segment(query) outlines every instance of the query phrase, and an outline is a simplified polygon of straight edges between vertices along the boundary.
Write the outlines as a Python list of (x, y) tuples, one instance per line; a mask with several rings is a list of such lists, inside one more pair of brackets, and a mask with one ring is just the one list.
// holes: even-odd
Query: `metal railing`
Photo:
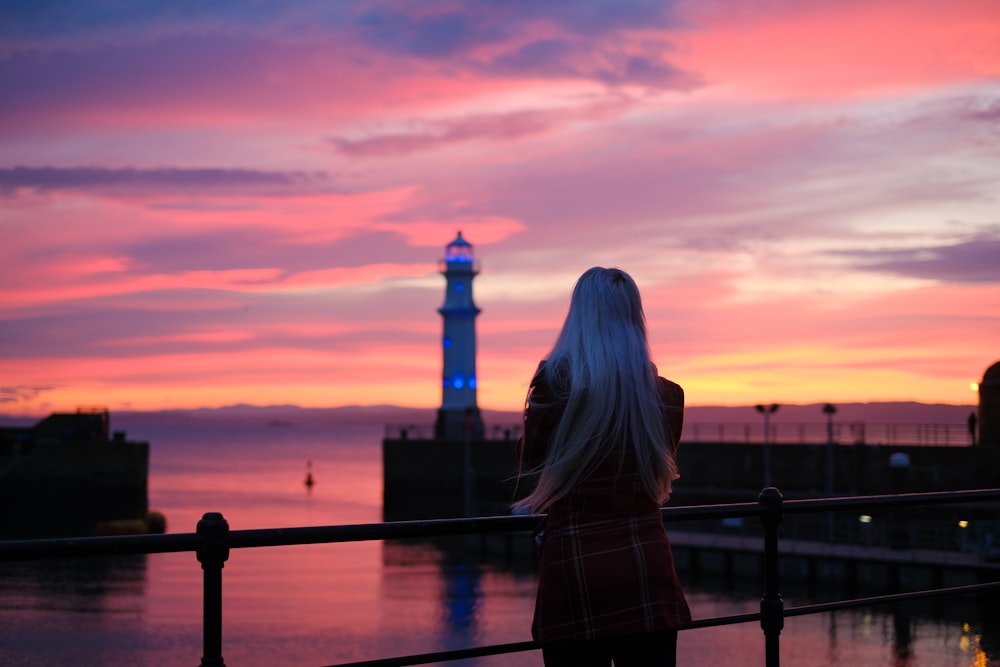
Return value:
[[(389, 423), (384, 426), (383, 437), (390, 440), (430, 440), (435, 438), (435, 426), (431, 423)], [(516, 440), (520, 437), (523, 427), (522, 423), (496, 423), (484, 427), (483, 438), (487, 440), (504, 441)]]
[[(198, 523), (196, 533), (0, 541), (0, 561), (179, 552), (194, 552), (203, 570), (203, 646), (202, 667), (225, 666), (222, 654), (222, 571), (231, 549), (462, 535), (531, 532), (541, 516), (504, 516), (365, 524), (229, 531), (228, 523), (220, 513), (209, 512)], [(1000, 489), (812, 499), (784, 501), (779, 489), (768, 487), (759, 494), (758, 502), (703, 506), (672, 507), (661, 510), (666, 522), (758, 516), (763, 528), (763, 589), (759, 612), (695, 620), (686, 630), (758, 621), (765, 636), (765, 666), (779, 667), (780, 635), (785, 618), (917, 599), (963, 595), (1000, 589), (1000, 568), (992, 569), (991, 582), (844, 600), (785, 609), (781, 595), (779, 559), (779, 528), (784, 515), (822, 512), (1000, 501)], [(540, 642), (526, 641), (339, 664), (339, 667), (401, 666), (464, 659), (540, 649)]]
[[(824, 444), (831, 441), (840, 445), (866, 444), (889, 446), (903, 445), (910, 446), (966, 446), (972, 444), (972, 437), (966, 424), (851, 422), (835, 422), (828, 424), (817, 422), (771, 422), (767, 428), (768, 436), (767, 441), (773, 444)], [(691, 422), (684, 425), (684, 442), (757, 443), (765, 442), (765, 426), (760, 422)]]
[[(775, 444), (824, 444), (831, 441), (839, 445), (867, 444), (889, 446), (965, 446), (973, 444), (967, 424), (852, 422), (837, 422), (830, 424), (815, 422), (782, 422), (768, 424), (768, 442)], [(683, 442), (763, 443), (765, 427), (761, 422), (692, 422), (685, 424)], [(385, 425), (384, 434), (385, 439), (433, 439), (435, 426), (430, 423), (390, 423)], [(519, 423), (499, 424), (487, 425), (484, 435), (487, 440), (515, 440), (520, 436), (523, 425)]]

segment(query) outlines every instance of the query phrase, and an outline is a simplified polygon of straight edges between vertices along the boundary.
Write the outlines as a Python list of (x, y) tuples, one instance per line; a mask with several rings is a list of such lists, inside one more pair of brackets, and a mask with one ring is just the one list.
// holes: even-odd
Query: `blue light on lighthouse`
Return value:
[(480, 271), (472, 245), (458, 232), (457, 237), (446, 246), (445, 257), (439, 264), (439, 270), (446, 278), (445, 301), (438, 311), (443, 319), (442, 354), (442, 400), (435, 429), (437, 438), (448, 439), (477, 438), (482, 436), (482, 423), (477, 403), (475, 319), (481, 311), (473, 301), (472, 281)]

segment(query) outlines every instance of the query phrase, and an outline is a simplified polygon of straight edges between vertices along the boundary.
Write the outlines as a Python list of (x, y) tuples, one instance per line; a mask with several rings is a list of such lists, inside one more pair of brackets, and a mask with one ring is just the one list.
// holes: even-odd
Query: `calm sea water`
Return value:
[[(536, 575), (532, 565), (469, 560), (426, 543), (364, 543), (233, 550), (223, 572), (224, 607), (223, 656), (230, 667), (285, 664), (320, 665), (528, 639)], [(381, 426), (253, 428), (187, 425), (131, 428), (128, 437), (151, 441), (150, 505), (167, 516), (169, 532), (192, 532), (204, 511), (221, 511), (234, 529), (380, 522), (381, 518)], [(0, 565), (0, 666), (67, 665), (198, 665), (202, 650), (201, 571), (194, 554), (156, 554), (145, 556)], [(971, 667), (989, 664), (982, 635), (982, 612), (971, 599), (944, 603), (850, 611), (787, 619), (781, 638), (782, 664), (803, 667), (877, 665), (900, 667)], [(681, 632), (678, 644), (679, 665), (742, 666), (764, 664), (764, 640), (758, 624), (750, 624)], [(760, 592), (756, 581), (728, 585), (709, 579), (684, 579), (695, 618), (757, 611)], [(476, 666), (542, 665), (538, 653), (524, 653), (457, 663)], [(808, 594), (786, 593), (786, 606), (809, 603)], [(303, 483), (309, 462), (317, 483), (309, 492)]]

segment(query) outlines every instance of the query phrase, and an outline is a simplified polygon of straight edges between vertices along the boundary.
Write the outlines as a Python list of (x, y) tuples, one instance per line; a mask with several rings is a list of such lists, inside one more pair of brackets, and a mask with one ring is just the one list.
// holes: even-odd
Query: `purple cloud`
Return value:
[(538, 23), (554, 24), (566, 32), (590, 39), (604, 38), (627, 29), (645, 29), (651, 26), (670, 27), (679, 23), (674, 11), (677, 2), (664, 0), (589, 0), (584, 3), (569, 3), (558, 0), (516, 0), (512, 2), (497, 2), (493, 0), (472, 0), (456, 4), (427, 1), (396, 1), (371, 3), (355, 20), (366, 42), (379, 49), (421, 57), (453, 56), (481, 43), (495, 43), (523, 33), (525, 26)]
[[(646, 40), (638, 53), (624, 41), (615, 39), (625, 30), (655, 26), (662, 29), (674, 26), (673, 3), (646, 1), (595, 1), (584, 3), (530, 2), (499, 3), (482, 0), (460, 4), (460, 8), (437, 12), (432, 2), (381, 4), (363, 13), (358, 20), (362, 40), (371, 47), (384, 52), (420, 58), (447, 59), (450, 66), (461, 66), (455, 60), (465, 57), (469, 68), (488, 75), (591, 79), (611, 86), (634, 84), (656, 89), (692, 90), (704, 84), (700, 76), (683, 70), (667, 62), (663, 55), (673, 50), (672, 44), (661, 40)], [(483, 44), (495, 45), (513, 41), (533, 23), (559, 25), (567, 37), (542, 39), (512, 47), (484, 63), (472, 51)]]
[(19, 166), (10, 168), (0, 168), (0, 193), (9, 193), (17, 188), (32, 188), (45, 191), (62, 190), (105, 190), (112, 189), (173, 191), (206, 190), (242, 190), (262, 187), (283, 188), (317, 180), (323, 175), (314, 173), (209, 168), (203, 169), (165, 168), (155, 169), (84, 167), (63, 168), (57, 167), (34, 167)]
[[(139, 2), (109, 8), (102, 4), (80, 2), (67, 9), (45, 1), (0, 10), (0, 36), (8, 50), (0, 60), (0, 86), (13, 93), (0, 98), (0, 110), (29, 110), (43, 103), (57, 109), (60, 101), (117, 99), (141, 90), (144, 98), (169, 103), (178, 90), (217, 100), (224, 89), (238, 96), (241, 86), (267, 84), (259, 75), (294, 53), (322, 54), (355, 65), (379, 56), (440, 62), (451, 69), (509, 76), (569, 76), (590, 78), (611, 85), (630, 83), (658, 88), (691, 88), (698, 79), (663, 62), (661, 45), (652, 53), (634, 53), (617, 46), (624, 30), (676, 26), (672, 2), (645, 0), (590, 0), (586, 3), (473, 1), (457, 3), (428, 2), (296, 3), (260, 2), (248, 8), (236, 3), (180, 3), (165, 11), (161, 3)], [(559, 41), (542, 41), (522, 47), (513, 45), (538, 25), (566, 36)], [(510, 42), (507, 54), (488, 62), (479, 61), (476, 51), (484, 45), (502, 47)]]
[(456, 12), (429, 13), (422, 11), (411, 14), (388, 7), (377, 7), (362, 13), (357, 22), (363, 39), (369, 44), (386, 51), (421, 57), (447, 57), (464, 52), (473, 46), (485, 42), (493, 42), (507, 36), (507, 31), (502, 26), (490, 26), (474, 15)]
[(435, 260), (433, 254), (423, 258), (396, 233), (362, 231), (328, 242), (302, 243), (295, 231), (276, 227), (243, 226), (238, 228), (210, 229), (192, 232), (179, 232), (169, 229), (144, 237), (141, 241), (118, 249), (122, 253), (132, 258), (143, 271), (168, 273), (198, 270), (229, 270), (253, 268), (276, 268), (285, 276), (334, 268), (359, 267), (376, 263), (392, 263), (407, 264), (423, 260), (429, 264)]
[(690, 91), (705, 84), (702, 77), (674, 66), (665, 60), (664, 53), (672, 49), (666, 41), (646, 43), (641, 54), (629, 50), (563, 39), (547, 39), (533, 42), (498, 56), (484, 69), (495, 74), (590, 79), (612, 86), (635, 84), (658, 90), (668, 89)]
[(33, 401), (46, 392), (53, 390), (56, 387), (50, 386), (2, 386), (0, 389), (0, 404), (7, 403), (15, 404), (27, 401)]
[(496, 114), (477, 114), (454, 119), (415, 121), (413, 130), (406, 132), (383, 133), (357, 139), (338, 137), (331, 138), (329, 142), (338, 152), (355, 156), (378, 156), (411, 153), (432, 149), (453, 143), (474, 140), (504, 141), (541, 133), (551, 128), (565, 125), (568, 116), (579, 115), (578, 110), (569, 111), (555, 110), (526, 110)]
[(318, 25), (350, 24), (355, 10), (344, 3), (331, 3), (320, 0), (311, 3), (299, 2), (293, 6), (280, 0), (257, 0), (251, 4), (238, 0), (217, 0), (209, 4), (196, 0), (175, 0), (166, 4), (157, 0), (136, 0), (112, 3), (82, 0), (68, 4), (57, 0), (32, 0), (28, 2), (8, 2), (0, 4), (0, 36), (6, 43), (15, 47), (41, 49), (56, 44), (77, 44), (88, 37), (106, 41), (132, 41), (137, 35), (218, 32), (266, 32), (275, 30), (301, 32)]
[(855, 259), (857, 268), (905, 276), (959, 283), (1000, 283), (1000, 226), (969, 240), (949, 245), (913, 248), (876, 250), (839, 253)]
[(88, 34), (108, 38), (131, 39), (137, 34), (195, 33), (208, 29), (213, 32), (306, 33), (318, 30), (362, 30), (370, 43), (382, 49), (421, 55), (450, 54), (476, 40), (495, 39), (518, 33), (526, 23), (546, 21), (576, 34), (595, 37), (620, 30), (678, 23), (675, 13), (676, 0), (589, 0), (580, 4), (554, 0), (518, 0), (503, 2), (492, 0), (467, 0), (457, 4), (435, 0), (366, 0), (358, 2), (303, 1), (292, 4), (278, 0), (259, 0), (249, 5), (238, 0), (219, 0), (208, 4), (197, 0), (176, 0), (167, 5), (157, 0), (110, 3), (81, 0), (70, 4), (52, 0), (0, 4), (0, 36), (9, 43), (39, 45), (61, 41), (71, 43)]
[[(410, 327), (402, 337), (396, 322), (427, 323), (429, 336), (436, 335), (439, 317), (435, 310), (440, 304), (441, 289), (399, 287), (377, 300), (348, 290), (274, 294), (263, 292), (230, 293), (203, 289), (178, 289), (150, 291), (125, 299), (118, 297), (97, 297), (78, 303), (74, 307), (42, 315), (23, 314), (6, 319), (0, 338), (6, 356), (21, 359), (64, 359), (91, 358), (114, 359), (199, 352), (227, 354), (264, 349), (287, 348), (342, 352), (377, 345), (386, 345), (421, 336), (419, 325)], [(240, 334), (215, 340), (199, 336), (201, 332)], [(9, 392), (12, 400), (24, 400), (26, 388), (17, 393)], [(336, 331), (336, 323), (352, 323), (344, 331)], [(289, 327), (274, 326), (283, 322), (295, 322)]]

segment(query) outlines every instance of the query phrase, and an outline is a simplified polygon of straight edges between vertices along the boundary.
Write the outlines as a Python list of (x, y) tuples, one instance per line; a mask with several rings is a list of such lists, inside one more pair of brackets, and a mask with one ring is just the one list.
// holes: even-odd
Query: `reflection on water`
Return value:
[[(939, 666), (984, 667), (1000, 663), (1000, 593), (920, 600), (812, 615), (787, 617), (781, 636), (781, 664), (817, 666), (881, 665), (897, 667)], [(682, 572), (695, 618), (758, 611), (760, 595), (759, 582), (744, 578), (688, 577)], [(708, 642), (738, 642), (742, 632), (743, 659), (752, 652), (763, 660), (764, 640), (758, 624), (752, 623), (730, 628), (681, 632), (678, 654), (696, 660)], [(847, 594), (834, 580), (820, 587), (794, 582), (783, 584), (783, 596), (786, 609), (856, 597), (880, 595), (888, 591), (871, 588)], [(712, 664), (741, 665), (739, 649), (727, 650), (715, 645), (710, 652), (722, 662)]]
[[(147, 590), (147, 555), (58, 560), (0, 564), (0, 665), (54, 665), (66, 660), (83, 664), (110, 664), (121, 658), (121, 648), (130, 646), (138, 634), (135, 621), (143, 616)], [(73, 636), (72, 646), (61, 646), (62, 637)]]
[(475, 563), (463, 562), (456, 562), (442, 571), (442, 576), (447, 585), (442, 606), (447, 611), (446, 618), (448, 625), (453, 631), (463, 634), (474, 634), (479, 601), (481, 594), (479, 587), (480, 574), (478, 567)]
[(102, 558), (62, 559), (47, 561), (4, 563), (0, 568), (0, 575), (4, 582), (4, 590), (11, 604), (24, 611), (37, 609), (54, 610), (64, 609), (84, 613), (128, 613), (138, 609), (146, 591), (147, 555), (133, 555)]
[[(534, 563), (471, 555), (457, 539), (425, 542), (396, 541), (233, 550), (223, 572), (223, 654), (228, 664), (245, 666), (283, 664), (320, 665), (528, 639), (535, 588)], [(193, 553), (0, 564), (0, 665), (194, 665), (201, 657), (201, 570)], [(171, 532), (191, 532), (204, 511), (222, 511), (233, 528), (378, 522), (381, 502), (380, 427), (329, 432), (281, 429), (278, 442), (257, 433), (212, 433), (212, 438), (199, 440), (197, 431), (136, 435), (153, 441), (151, 502), (167, 515)], [(940, 666), (973, 667), (1000, 660), (1000, 602), (984, 596), (845, 611), (786, 619), (781, 638), (782, 664), (800, 667), (878, 665), (905, 667)], [(679, 664), (733, 666), (763, 663), (764, 640), (758, 623), (681, 632), (678, 643)], [(681, 572), (696, 619), (757, 611), (760, 595), (758, 580), (720, 579)], [(842, 591), (785, 588), (786, 608), (836, 598)], [(535, 652), (451, 663), (493, 667), (542, 664)], [(307, 460), (316, 482), (310, 492), (302, 482)]]
[(893, 646), (894, 666), (899, 667), (908, 667), (911, 663), (912, 652), (911, 617), (905, 606), (901, 605), (892, 605), (893, 630)]

